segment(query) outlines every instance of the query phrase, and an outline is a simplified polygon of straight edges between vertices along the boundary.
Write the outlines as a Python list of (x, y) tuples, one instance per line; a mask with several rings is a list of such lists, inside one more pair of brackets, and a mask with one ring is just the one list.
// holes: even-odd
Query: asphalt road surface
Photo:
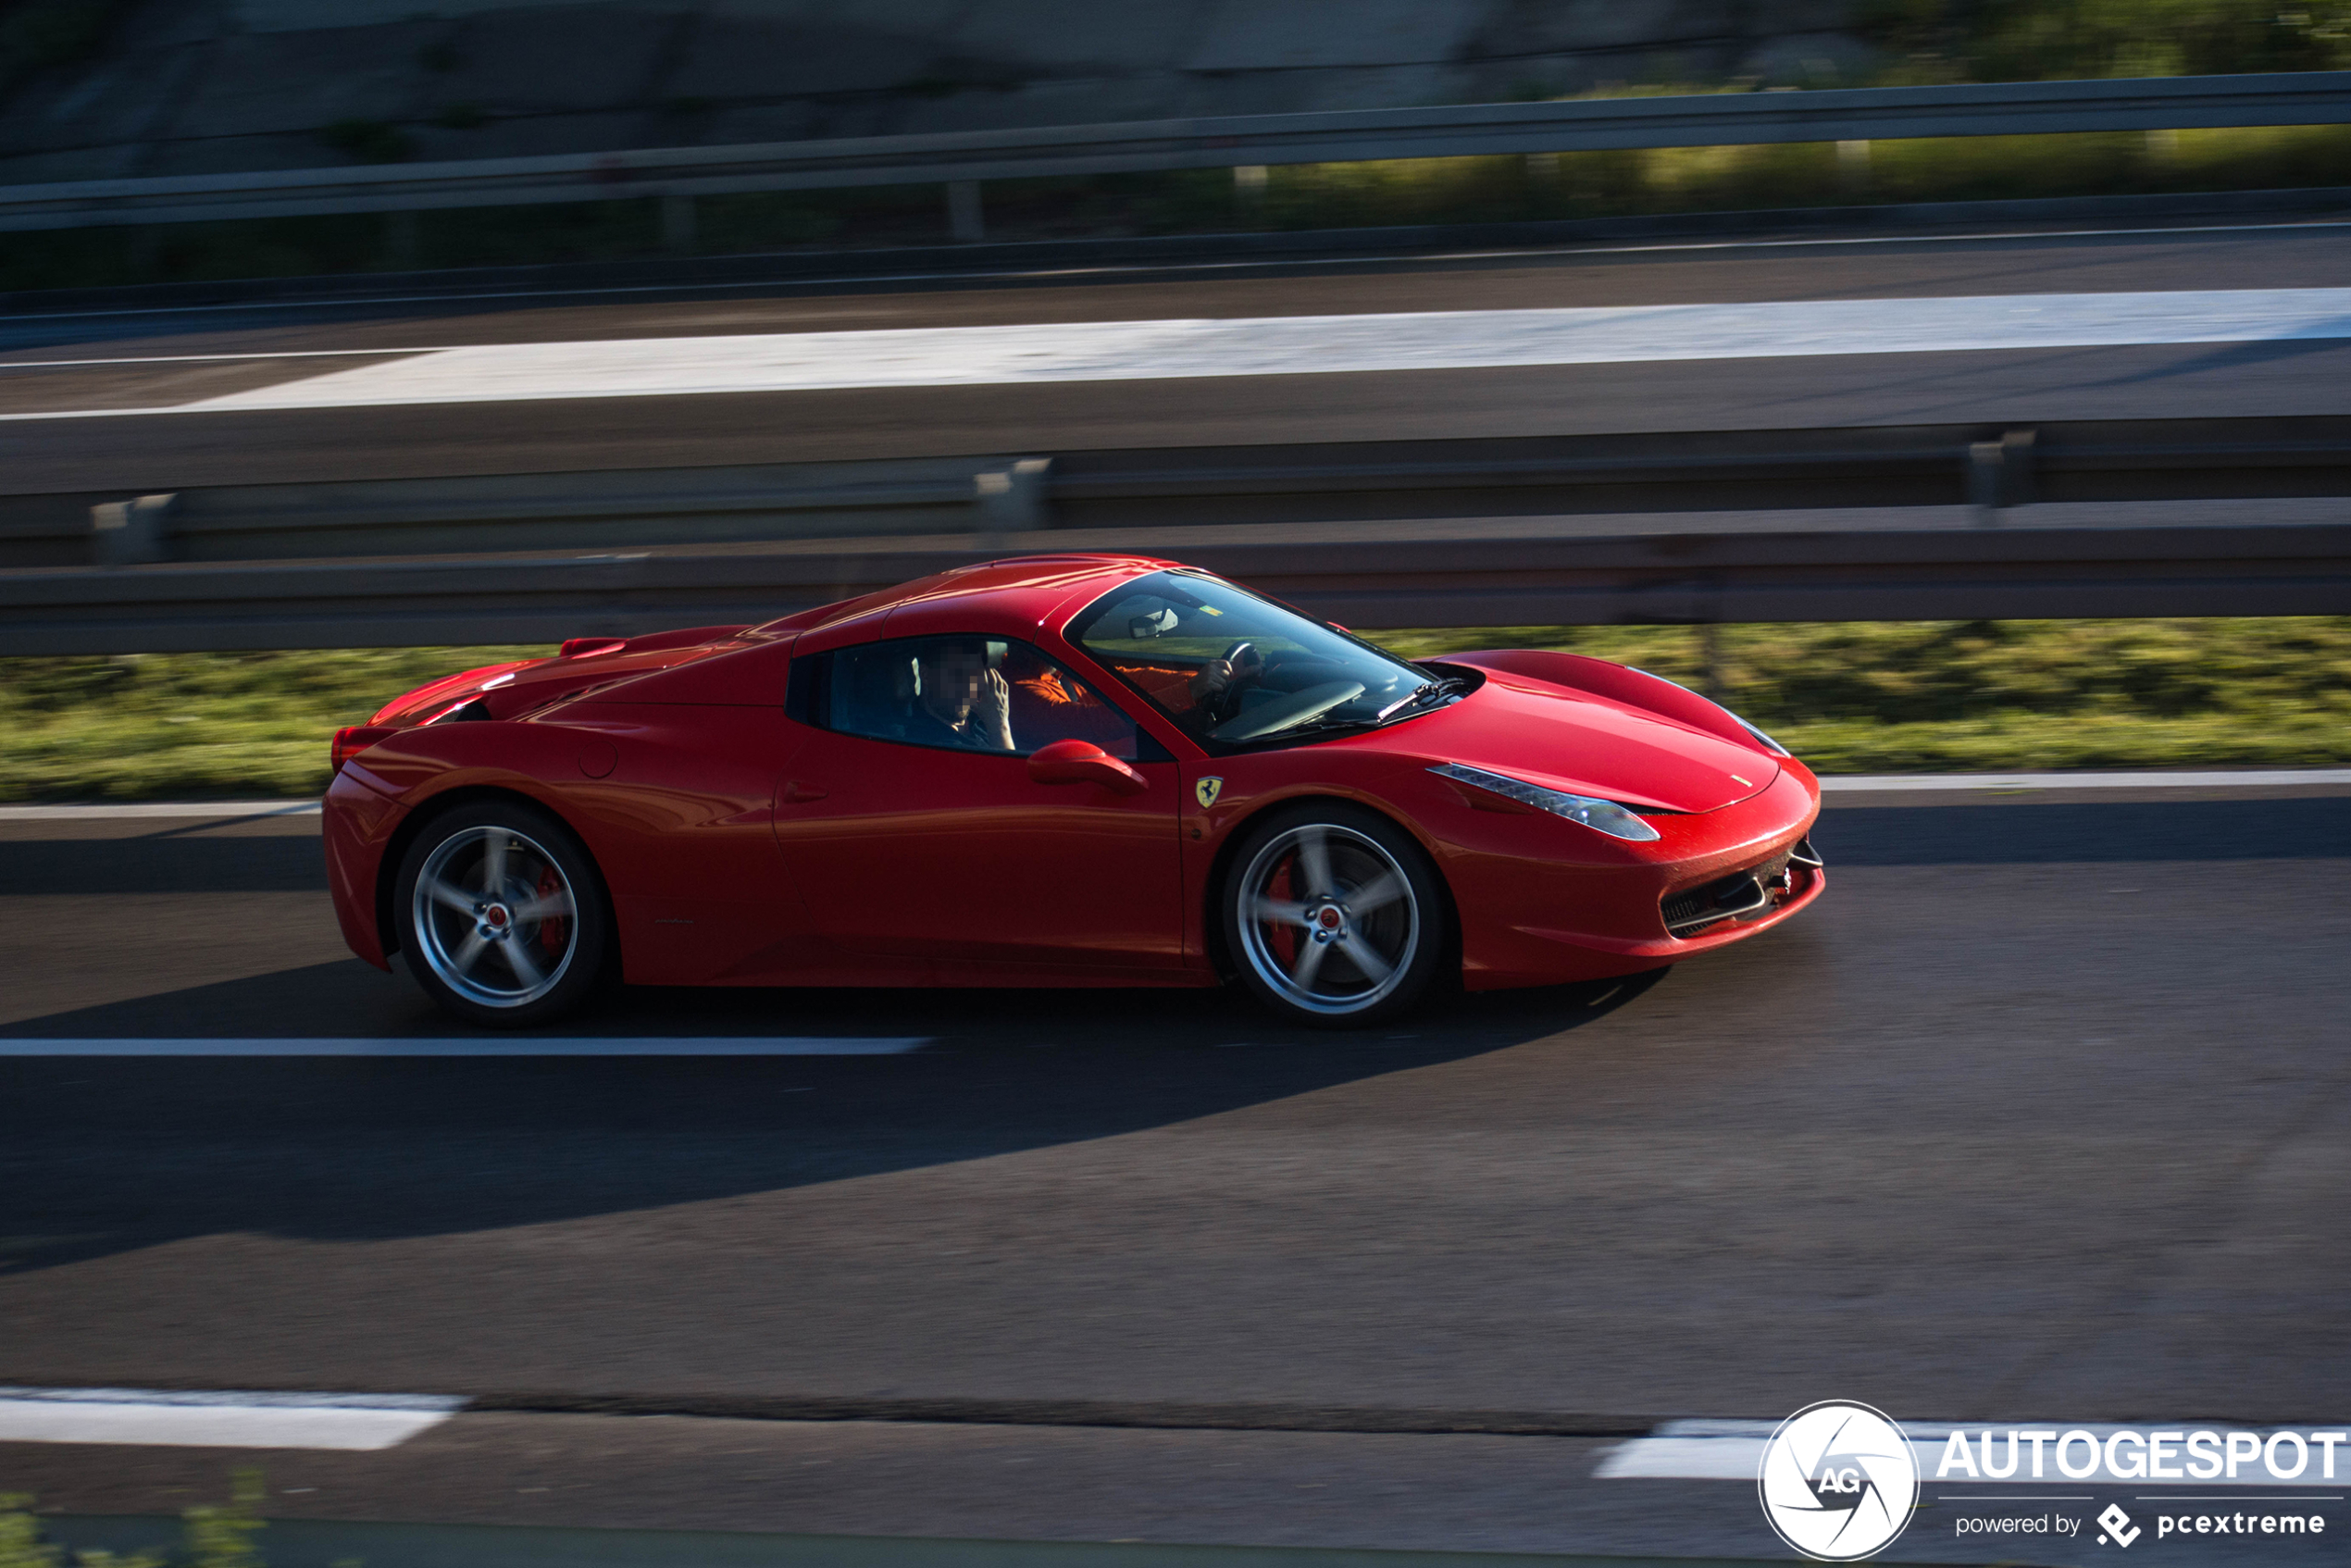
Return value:
[[(1820, 832), (1833, 884), (1813, 912), (1747, 945), (1626, 984), (1454, 1000), (1370, 1035), (1305, 1036), (1272, 1027), (1239, 1001), (1194, 993), (626, 993), (585, 1026), (597, 1035), (919, 1036), (928, 1047), (891, 1056), (208, 1060), (0, 1057), (0, 1383), (471, 1394), (479, 1408), (382, 1453), (267, 1453), (275, 1511), (292, 1516), (1076, 1538), (1773, 1555), (1747, 1485), (1596, 1479), (1600, 1456), (1663, 1417), (1778, 1417), (1821, 1398), (1860, 1399), (1912, 1420), (2343, 1424), (2351, 1413), (2351, 1256), (2350, 794), (2209, 791), (1840, 797)], [(0, 829), (0, 1036), (454, 1036), (408, 984), (343, 956), (322, 893), (314, 818), (214, 825), (155, 819), (13, 823)], [(230, 1450), (3, 1444), (0, 1482), (80, 1512), (167, 1512), (221, 1487)], [(1939, 1502), (1897, 1549), (1911, 1561), (1979, 1561)], [(2265, 1543), (2199, 1561), (2300, 1561)]]
[[(1014, 385), (895, 387), (475, 404), (281, 410), (0, 423), (0, 493), (137, 490), (243, 483), (1141, 447), (1937, 422), (2351, 412), (2351, 341), (2310, 341), (1822, 355), (1750, 360), (1540, 366)], [(888, 280), (648, 293), (528, 295), (12, 318), (0, 324), (0, 413), (146, 407), (245, 391), (435, 346), (970, 326), (1710, 303), (2341, 287), (2351, 283), (2351, 227), (2304, 225), (2215, 231), (1623, 247), (1480, 257), (1040, 273), (989, 279)]]

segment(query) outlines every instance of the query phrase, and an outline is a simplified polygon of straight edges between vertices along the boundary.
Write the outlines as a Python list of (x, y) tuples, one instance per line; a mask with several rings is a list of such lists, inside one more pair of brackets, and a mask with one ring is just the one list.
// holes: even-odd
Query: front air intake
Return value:
[(1695, 889), (1666, 896), (1661, 902), (1661, 911), (1669, 934), (1678, 939), (1692, 937), (1717, 924), (1759, 911), (1771, 902), (1763, 884), (1752, 871), (1743, 871)]

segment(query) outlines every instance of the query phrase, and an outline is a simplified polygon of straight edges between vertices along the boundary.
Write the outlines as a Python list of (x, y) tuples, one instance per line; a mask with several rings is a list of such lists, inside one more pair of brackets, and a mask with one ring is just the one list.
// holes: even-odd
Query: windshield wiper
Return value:
[(1287, 742), (1301, 737), (1340, 731), (1357, 731), (1376, 728), (1378, 722), (1374, 719), (1358, 719), (1337, 720), (1323, 719), (1272, 731), (1243, 744), (1252, 744), (1275, 741)]
[(1394, 716), (1414, 709), (1430, 701), (1462, 694), (1468, 685), (1467, 679), (1457, 677), (1443, 677), (1431, 681), (1379, 713), (1376, 719), (1384, 721)]
[(1277, 729), (1253, 739), (1253, 742), (1287, 741), (1303, 737), (1344, 731), (1357, 731), (1375, 728), (1395, 718), (1408, 716), (1432, 696), (1459, 697), (1470, 683), (1463, 678), (1449, 677), (1433, 681), (1371, 716), (1342, 719), (1324, 718)]

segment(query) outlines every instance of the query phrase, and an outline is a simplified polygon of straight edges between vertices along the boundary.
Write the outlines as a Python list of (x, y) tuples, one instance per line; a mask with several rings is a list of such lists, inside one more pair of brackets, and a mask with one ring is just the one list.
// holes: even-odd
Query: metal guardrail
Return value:
[(1225, 573), (1353, 628), (1804, 620), (2351, 614), (2351, 522), (2261, 526), (1952, 527), (1948, 511), (1914, 517), (1872, 514), (1869, 526), (1775, 530), (1750, 513), (1714, 526), (1597, 531), (1488, 520), (1247, 529), (1058, 530), (985, 542), (977, 534), (814, 541), (760, 549), (689, 549), (447, 560), (231, 563), (0, 574), (0, 655), (546, 641), (584, 635), (630, 635), (684, 625), (755, 622), (1009, 552), (1107, 548), (1171, 556)]
[[(977, 525), (979, 474), (1009, 475), (1014, 459), (942, 458), (219, 487), (143, 498), (90, 495), (0, 497), (0, 569), (60, 566), (607, 549), (648, 543), (716, 543), (864, 534), (954, 532)], [(1007, 516), (1003, 528), (1042, 526), (1031, 508)], [(1017, 501), (1034, 503), (1033, 479)]]
[(1051, 529), (1113, 529), (1624, 513), (1973, 504), (1986, 519), (2021, 503), (2157, 500), (2187, 497), (2351, 496), (2351, 417), (2049, 422), (2029, 429), (1952, 425), (1138, 449), (1026, 454), (224, 487), (142, 501), (118, 494), (0, 496), (0, 567), (606, 550), (980, 531), (997, 536)]
[[(1073, 549), (1148, 552), (1225, 570), (1352, 626), (2351, 613), (2351, 498), (2323, 521), (2242, 523), (2248, 498), (2351, 497), (2351, 417), (2046, 424), (2030, 431), (1958, 426), (1073, 453), (1054, 458), (971, 458), (248, 488), (147, 498), (15, 497), (1, 502), (0, 645), (7, 654), (533, 641), (770, 617), (998, 554)], [(2066, 503), (2213, 500), (2204, 516), (2081, 520)]]
[(1679, 146), (2340, 123), (2351, 118), (2351, 71), (1660, 96), (1018, 128), (992, 131), (429, 163), (0, 186), (0, 230), (588, 201), (631, 196), (689, 197), (736, 193), (1308, 163)]

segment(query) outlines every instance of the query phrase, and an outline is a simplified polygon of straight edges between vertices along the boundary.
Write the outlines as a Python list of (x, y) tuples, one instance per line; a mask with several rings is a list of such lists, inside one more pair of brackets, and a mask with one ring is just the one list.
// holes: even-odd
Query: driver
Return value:
[(920, 691), (907, 723), (905, 740), (917, 743), (952, 748), (1010, 753), (1015, 749), (1010, 725), (1010, 689), (1004, 676), (989, 666), (983, 640), (953, 637), (923, 643), (915, 658)]
[(1222, 708), (1227, 691), (1236, 685), (1263, 678), (1264, 659), (1253, 644), (1243, 642), (1227, 651), (1227, 654), (1209, 662), (1191, 679), (1188, 686), (1195, 708), (1213, 713)]

